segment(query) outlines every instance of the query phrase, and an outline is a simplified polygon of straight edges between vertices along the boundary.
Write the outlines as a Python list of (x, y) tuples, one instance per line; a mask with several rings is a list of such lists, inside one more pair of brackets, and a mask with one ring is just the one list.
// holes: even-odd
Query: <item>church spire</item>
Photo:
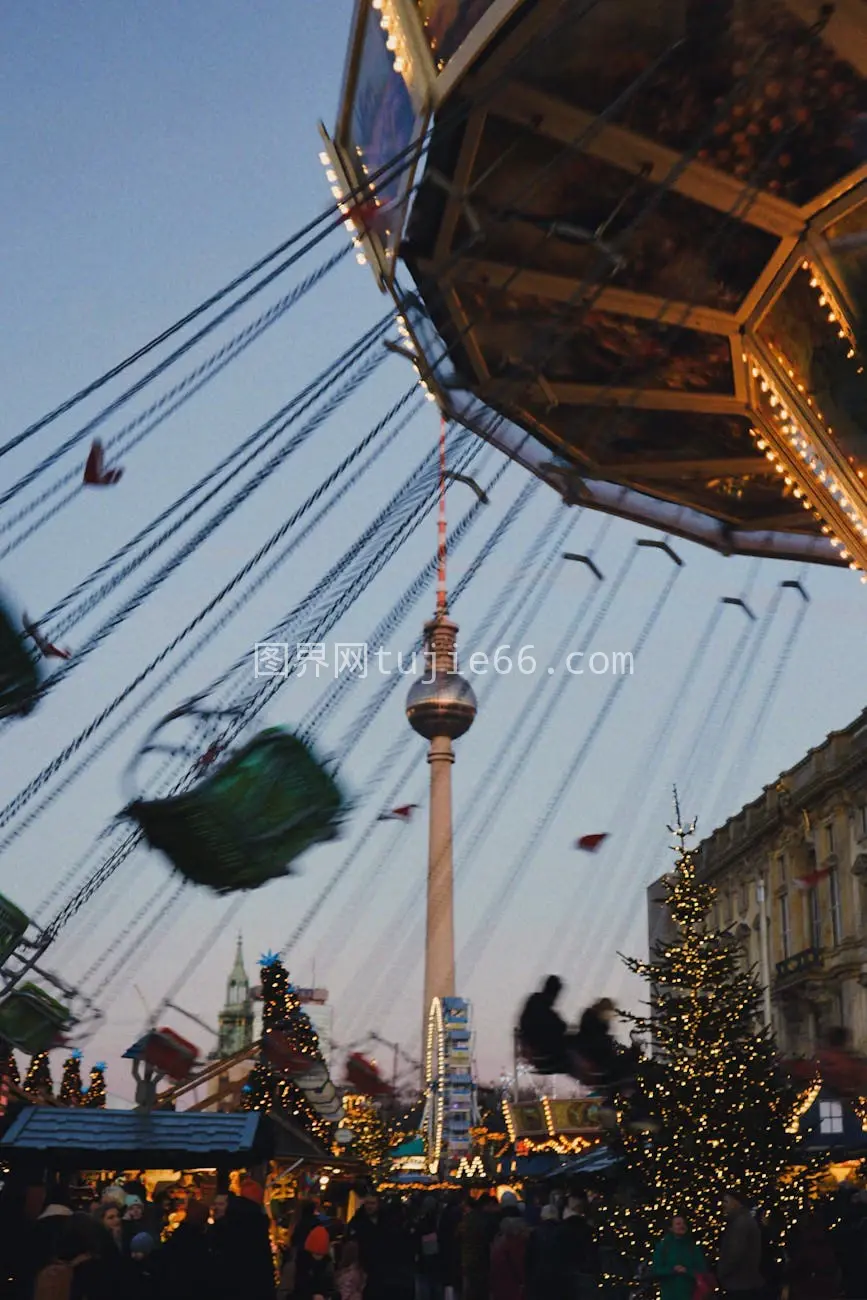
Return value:
[(219, 1016), (219, 1034), (218, 1057), (231, 1056), (249, 1046), (253, 1040), (253, 1005), (250, 983), (244, 967), (242, 937), (239, 932), (234, 961), (227, 983), (226, 1003)]

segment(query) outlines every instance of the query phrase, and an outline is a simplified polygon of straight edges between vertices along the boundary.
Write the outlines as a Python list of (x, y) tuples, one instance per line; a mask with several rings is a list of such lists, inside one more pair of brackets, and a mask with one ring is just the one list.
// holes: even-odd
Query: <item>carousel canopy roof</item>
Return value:
[[(867, 306), (867, 8), (837, 5), (827, 25), (815, 24), (820, 5), (799, 0), (710, 1), (697, 5), (639, 0), (592, 6), (542, 0), (525, 4), (438, 110), (425, 171), (400, 252), (415, 280), (424, 310), (406, 315), (450, 411), (554, 485), (565, 498), (692, 538), (723, 551), (867, 565), (867, 389), (861, 317)], [(839, 555), (827, 533), (843, 539), (850, 554)]]
[(20, 1113), (0, 1144), (0, 1154), (7, 1159), (41, 1156), (57, 1166), (102, 1168), (105, 1164), (183, 1168), (220, 1163), (245, 1165), (266, 1140), (259, 1113), (218, 1114), (120, 1111), (80, 1108), (58, 1109), (36, 1105)]

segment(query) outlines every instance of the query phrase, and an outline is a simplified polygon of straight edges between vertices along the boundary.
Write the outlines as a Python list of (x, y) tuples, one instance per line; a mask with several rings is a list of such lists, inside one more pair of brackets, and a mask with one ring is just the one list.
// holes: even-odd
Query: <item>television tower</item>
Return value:
[(454, 761), (453, 741), (469, 731), (478, 709), (472, 686), (457, 672), (456, 646), (458, 627), (449, 617), (446, 589), (446, 424), (443, 418), (440, 436), (440, 491), (438, 533), (438, 579), (435, 616), (425, 624), (425, 671), (408, 692), (406, 711), (411, 727), (429, 742), (430, 798), (423, 1026), (422, 1043), (427, 1042), (428, 1020), (433, 999), (455, 997), (455, 955), (453, 889), (452, 769)]

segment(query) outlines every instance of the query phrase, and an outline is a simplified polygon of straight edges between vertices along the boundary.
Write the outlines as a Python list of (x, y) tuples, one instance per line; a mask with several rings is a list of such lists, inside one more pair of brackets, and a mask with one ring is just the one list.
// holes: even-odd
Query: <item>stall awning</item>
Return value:
[(148, 1113), (80, 1108), (58, 1109), (37, 1105), (22, 1112), (8, 1130), (0, 1146), (0, 1153), (8, 1162), (38, 1158), (57, 1167), (75, 1168), (138, 1167), (186, 1168), (215, 1166), (219, 1163), (240, 1168), (270, 1153), (271, 1136), (259, 1113), (216, 1114), (158, 1111)]

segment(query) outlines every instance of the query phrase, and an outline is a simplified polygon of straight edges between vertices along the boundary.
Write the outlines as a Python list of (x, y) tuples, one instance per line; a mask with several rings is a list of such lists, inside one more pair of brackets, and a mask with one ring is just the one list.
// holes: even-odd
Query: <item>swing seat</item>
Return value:
[(0, 1038), (5, 1039), (8, 1043), (31, 1056), (50, 1049), (56, 1042), (62, 1031), (70, 1025), (72, 1019), (68, 1008), (31, 983), (26, 983), (8, 993), (0, 1005)]
[(0, 894), (0, 967), (14, 953), (29, 927), (29, 918), (7, 898)]
[(0, 605), (0, 717), (26, 716), (35, 706), (41, 686), (40, 675), (36, 660), (32, 657), (25, 645), (22, 636), (4, 608)]
[(185, 1040), (168, 1028), (160, 1028), (149, 1033), (143, 1043), (141, 1056), (144, 1061), (175, 1082), (185, 1081), (191, 1075), (198, 1057), (198, 1050), (195, 1045)]
[(302, 740), (282, 728), (271, 728), (261, 733), (188, 792), (158, 800), (135, 800), (124, 812), (140, 826), (149, 844), (166, 855), (183, 878), (222, 894), (259, 888), (269, 881), (292, 873), (292, 865), (310, 846), (335, 839), (347, 804), (337, 783)]

